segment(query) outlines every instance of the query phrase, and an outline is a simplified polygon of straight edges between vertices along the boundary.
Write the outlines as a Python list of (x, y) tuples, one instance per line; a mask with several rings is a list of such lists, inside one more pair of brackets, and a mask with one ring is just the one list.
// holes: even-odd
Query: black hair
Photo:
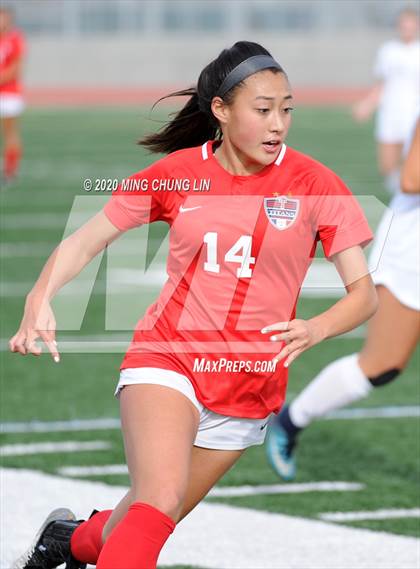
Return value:
[[(184, 106), (159, 132), (148, 135), (140, 140), (139, 144), (148, 148), (154, 152), (169, 153), (182, 149), (198, 146), (210, 139), (221, 139), (221, 131), (217, 120), (211, 111), (211, 103), (226, 76), (239, 64), (250, 57), (260, 55), (271, 55), (266, 49), (257, 43), (245, 41), (238, 41), (230, 48), (223, 50), (218, 57), (209, 63), (201, 72), (196, 86), (183, 90), (171, 93), (158, 100), (153, 107), (162, 100), (170, 97), (185, 96), (191, 97)], [(227, 92), (222, 98), (227, 105), (233, 101), (235, 91), (244, 83), (239, 82)], [(282, 69), (274, 67), (268, 68), (275, 73), (285, 73)]]

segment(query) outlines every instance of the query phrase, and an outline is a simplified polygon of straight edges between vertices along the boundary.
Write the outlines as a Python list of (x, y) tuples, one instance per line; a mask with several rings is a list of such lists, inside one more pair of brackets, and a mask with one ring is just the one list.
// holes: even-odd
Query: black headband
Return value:
[(249, 76), (261, 70), (269, 68), (276, 68), (283, 72), (282, 67), (271, 56), (265, 55), (256, 55), (245, 60), (235, 67), (226, 77), (217, 91), (216, 96), (222, 97), (237, 84)]

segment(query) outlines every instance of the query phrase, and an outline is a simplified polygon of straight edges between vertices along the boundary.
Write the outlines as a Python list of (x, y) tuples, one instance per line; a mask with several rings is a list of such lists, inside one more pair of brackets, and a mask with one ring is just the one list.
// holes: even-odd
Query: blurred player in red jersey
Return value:
[(17, 175), (22, 152), (22, 146), (19, 128), (18, 119), (24, 108), (24, 103), (22, 93), (22, 86), (20, 81), (22, 70), (22, 62), (25, 49), (25, 42), (21, 31), (13, 27), (13, 17), (10, 9), (0, 6), (0, 116), (3, 138), (3, 162), (2, 175), (4, 183), (10, 182)]
[(374, 71), (376, 82), (365, 97), (353, 107), (353, 116), (358, 121), (367, 121), (376, 110), (376, 119), (375, 136), (377, 143), (378, 165), (388, 191), (393, 194), (399, 191), (399, 184), (403, 145), (409, 136), (411, 127), (417, 116), (420, 109), (420, 53), (419, 30), (419, 15), (416, 10), (408, 8), (401, 11), (398, 17), (398, 38), (384, 43), (378, 51), (375, 62)]
[[(101, 569), (132, 568), (154, 569), (161, 549), (178, 522), (192, 510), (249, 446), (263, 443), (269, 416), (280, 409), (285, 395), (288, 367), (300, 354), (322, 340), (350, 330), (368, 318), (376, 310), (376, 295), (361, 248), (373, 238), (362, 211), (346, 185), (328, 168), (284, 144), (291, 121), (291, 89), (284, 70), (261, 45), (242, 41), (223, 51), (201, 73), (196, 87), (175, 94), (190, 97), (187, 103), (162, 131), (144, 138), (142, 145), (168, 155), (131, 177), (128, 182), (142, 181), (143, 190), (126, 192), (123, 183), (101, 212), (60, 244), (47, 263), (27, 299), (22, 323), (10, 343), (11, 352), (41, 354), (35, 338), (42, 337), (56, 361), (60, 361), (55, 338), (55, 319), (49, 302), (55, 293), (82, 269), (91, 259), (125, 231), (145, 223), (164, 220), (171, 228), (166, 282), (158, 298), (137, 324), (132, 342), (123, 360), (118, 388), (126, 455), (132, 488), (113, 511), (95, 512), (87, 522), (77, 522), (70, 510), (51, 513), (27, 553), (16, 563), (15, 567), (54, 567), (66, 560), (73, 569), (89, 562)], [(327, 257), (335, 263), (349, 294), (325, 312), (307, 321), (294, 318), (300, 288), (319, 240)], [(166, 191), (175, 179), (192, 188), (210, 180), (208, 191)]]

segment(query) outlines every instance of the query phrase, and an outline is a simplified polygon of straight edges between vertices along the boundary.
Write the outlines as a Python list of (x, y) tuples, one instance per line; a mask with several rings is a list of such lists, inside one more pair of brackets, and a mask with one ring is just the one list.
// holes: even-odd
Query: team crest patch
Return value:
[(284, 196), (264, 198), (264, 206), (265, 212), (271, 224), (278, 230), (283, 230), (289, 228), (294, 223), (297, 218), (300, 204), (298, 199), (291, 198)]

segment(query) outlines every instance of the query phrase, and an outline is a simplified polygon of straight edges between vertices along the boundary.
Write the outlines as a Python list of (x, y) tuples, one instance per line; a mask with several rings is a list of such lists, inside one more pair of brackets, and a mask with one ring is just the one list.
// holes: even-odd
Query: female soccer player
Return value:
[(374, 72), (377, 81), (365, 97), (354, 106), (353, 115), (357, 121), (366, 121), (377, 109), (375, 134), (376, 138), (379, 170), (384, 179), (387, 190), (392, 194), (399, 191), (399, 183), (403, 144), (409, 135), (410, 128), (419, 111), (420, 105), (420, 43), (418, 39), (419, 27), (419, 15), (415, 9), (405, 9), (400, 12), (398, 19), (398, 30), (399, 38), (385, 43), (379, 49), (375, 63)]
[(24, 51), (24, 39), (21, 31), (13, 28), (12, 14), (8, 8), (0, 7), (0, 119), (3, 136), (3, 166), (2, 173), (3, 183), (8, 183), (17, 175), (22, 151), (22, 145), (19, 130), (18, 119), (24, 108), (20, 78)]
[[(203, 68), (196, 87), (176, 94), (190, 96), (187, 103), (162, 131), (143, 140), (144, 146), (168, 155), (131, 178), (132, 183), (141, 181), (143, 190), (124, 193), (122, 184), (101, 212), (60, 244), (47, 263), (27, 299), (22, 324), (10, 343), (12, 352), (40, 354), (34, 341), (40, 335), (58, 362), (59, 358), (50, 299), (65, 283), (73, 278), (95, 255), (125, 231), (143, 223), (164, 220), (171, 226), (168, 278), (159, 297), (138, 324), (122, 366), (118, 389), (126, 454), (132, 488), (112, 512), (98, 512), (85, 522), (72, 521), (72, 512), (56, 511), (47, 519), (28, 552), (17, 562), (16, 567), (54, 567), (68, 558), (73, 568), (89, 561), (100, 569), (155, 568), (160, 551), (179, 520), (186, 516), (250, 445), (262, 444), (269, 415), (281, 407), (286, 386), (288, 365), (302, 352), (326, 338), (348, 331), (369, 317), (376, 308), (376, 295), (361, 248), (372, 236), (361, 209), (342, 181), (328, 168), (283, 144), (290, 126), (292, 94), (286, 74), (265, 48), (255, 43), (240, 41)], [(347, 287), (347, 295), (327, 311), (307, 321), (295, 319), (295, 305), (301, 285), (319, 239), (327, 256), (334, 262)], [(179, 181), (191, 191), (168, 191)], [(192, 188), (205, 186), (210, 181), (209, 190), (196, 193)]]
[(270, 429), (266, 448), (269, 461), (279, 476), (286, 480), (294, 479), (296, 471), (295, 451), (299, 433), (317, 418), (368, 396), (374, 388), (381, 387), (396, 379), (406, 366), (420, 338), (420, 269), (419, 265), (420, 249), (420, 121), (418, 120), (414, 135), (409, 138), (411, 146), (402, 170), (401, 190), (390, 203), (390, 209), (384, 216), (378, 229), (375, 245), (371, 253), (370, 264), (379, 299), (379, 308), (369, 322), (366, 340), (360, 353), (340, 358), (324, 368), (292, 402), (289, 406), (285, 406)]

